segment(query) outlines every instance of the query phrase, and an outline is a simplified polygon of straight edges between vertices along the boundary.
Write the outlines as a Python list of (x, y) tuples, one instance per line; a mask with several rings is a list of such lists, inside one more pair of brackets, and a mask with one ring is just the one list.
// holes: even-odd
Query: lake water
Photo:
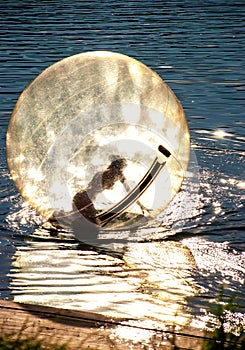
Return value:
[[(245, 54), (244, 49), (245, 35), (244, 22), (245, 6), (243, 1), (133, 1), (43, 1), (39, 2), (2, 0), (0, 8), (1, 18), (1, 52), (0, 79), (1, 83), (0, 152), (0, 233), (0, 298), (5, 299), (96, 312), (108, 315), (129, 318), (128, 323), (143, 327), (141, 331), (131, 333), (115, 329), (115, 336), (141, 339), (143, 343), (148, 341), (151, 334), (143, 331), (144, 327), (162, 329), (174, 322), (181, 325), (189, 324), (201, 328), (209, 318), (209, 307), (217, 298), (222, 284), (225, 289), (225, 300), (235, 293), (241, 309), (233, 316), (244, 321), (245, 299), (244, 278), (245, 274), (245, 222), (244, 199), (245, 180), (244, 175), (245, 141)], [(54, 236), (52, 232), (41, 227), (42, 219), (24, 203), (11, 181), (7, 165), (5, 138), (11, 114), (19, 95), (32, 79), (49, 65), (65, 57), (90, 50), (110, 50), (131, 56), (143, 62), (157, 72), (173, 90), (184, 107), (191, 134), (192, 158), (187, 178), (175, 200), (162, 215), (163, 230), (157, 233), (157, 240), (129, 245), (124, 250), (113, 247), (104, 251), (78, 243), (70, 235)]]

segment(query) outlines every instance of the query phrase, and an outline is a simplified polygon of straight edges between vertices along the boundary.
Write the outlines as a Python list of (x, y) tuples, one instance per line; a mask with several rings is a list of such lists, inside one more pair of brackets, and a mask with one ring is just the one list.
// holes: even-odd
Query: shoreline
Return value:
[[(70, 349), (99, 349), (103, 350), (112, 349), (124, 350), (133, 349), (145, 349), (144, 345), (140, 343), (135, 343), (121, 339), (115, 339), (110, 337), (113, 328), (118, 327), (125, 327), (125, 333), (129, 325), (121, 323), (127, 319), (123, 319), (107, 317), (100, 314), (44, 306), (31, 304), (21, 304), (10, 301), (0, 300), (0, 316), (2, 320), (1, 331), (2, 334), (17, 333), (23, 330), (21, 334), (24, 338), (36, 333), (42, 339), (50, 339), (54, 342), (60, 344), (68, 344)], [(183, 333), (174, 331), (174, 327), (168, 331), (157, 332), (153, 335), (152, 340), (149, 346), (156, 346), (161, 342), (166, 350), (172, 348), (171, 341), (174, 337), (175, 344), (182, 348), (200, 350), (203, 337), (203, 332), (195, 329), (182, 329)], [(133, 328), (137, 331), (137, 327), (129, 326)]]

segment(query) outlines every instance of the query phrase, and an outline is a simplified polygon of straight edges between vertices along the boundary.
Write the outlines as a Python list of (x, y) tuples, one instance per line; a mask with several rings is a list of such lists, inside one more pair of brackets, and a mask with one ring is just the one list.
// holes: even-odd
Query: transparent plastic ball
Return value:
[(159, 215), (178, 192), (182, 183), (189, 160), (190, 138), (184, 111), (176, 96), (159, 75), (137, 60), (121, 54), (101, 51), (80, 54), (63, 59), (44, 70), (23, 92), (17, 102), (10, 121), (7, 136), (7, 155), (10, 172), (17, 188), (26, 201), (45, 218), (62, 226), (79, 227), (79, 230), (89, 231), (91, 227), (100, 230), (126, 228), (144, 224)]

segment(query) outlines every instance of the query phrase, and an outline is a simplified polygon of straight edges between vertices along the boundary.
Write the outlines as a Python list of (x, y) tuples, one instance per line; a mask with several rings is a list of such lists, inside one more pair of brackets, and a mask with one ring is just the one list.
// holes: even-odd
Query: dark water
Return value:
[[(72, 1), (6, 1), (0, 0), (1, 25), (0, 90), (1, 94), (0, 141), (0, 167), (1, 171), (0, 194), (0, 262), (1, 268), (0, 297), (20, 301), (98, 312), (111, 315), (133, 318), (136, 324), (160, 329), (173, 321), (182, 324), (189, 322), (200, 327), (207, 321), (209, 304), (216, 300), (221, 284), (225, 285), (225, 298), (235, 293), (242, 309), (234, 315), (244, 320), (245, 224), (244, 198), (245, 112), (245, 54), (244, 49), (245, 35), (244, 22), (245, 6), (243, 1)], [(131, 56), (145, 63), (158, 73), (174, 91), (184, 107), (190, 129), (192, 142), (192, 161), (187, 179), (180, 193), (163, 215), (163, 222), (171, 239), (155, 242), (141, 243), (130, 246), (122, 254), (115, 248), (108, 253), (80, 245), (70, 237), (52, 238), (48, 230), (40, 229), (41, 218), (22, 201), (9, 176), (6, 159), (5, 135), (12, 111), (19, 95), (31, 80), (46, 67), (62, 58), (90, 50), (111, 50)], [(193, 170), (198, 177), (199, 192), (190, 191)], [(149, 334), (142, 332), (126, 335), (147, 341)], [(114, 333), (121, 336), (119, 327)]]

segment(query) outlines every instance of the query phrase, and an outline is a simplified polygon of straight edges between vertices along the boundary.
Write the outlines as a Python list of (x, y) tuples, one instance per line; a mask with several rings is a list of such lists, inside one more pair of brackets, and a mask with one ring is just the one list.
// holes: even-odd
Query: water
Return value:
[[(200, 328), (208, 318), (209, 304), (216, 300), (221, 284), (225, 285), (225, 300), (234, 292), (241, 307), (240, 313), (236, 313), (235, 317), (244, 317), (245, 232), (244, 191), (245, 187), (244, 172), (245, 121), (244, 116), (244, 56), (244, 21), (245, 7), (242, 1), (187, 1), (116, 1), (75, 1), (68, 3), (64, 1), (21, 2), (1, 0), (1, 56), (0, 77), (1, 81), (0, 158), (1, 179), (0, 186), (0, 262), (1, 268), (0, 297), (6, 299), (102, 313), (131, 319), (130, 323), (152, 328), (162, 329), (173, 322), (183, 325), (188, 322)], [(190, 129), (192, 142), (192, 160), (187, 179), (180, 192), (163, 216), (163, 229), (158, 232), (149, 232), (158, 240), (121, 247), (113, 246), (103, 251), (79, 243), (65, 233), (57, 237), (50, 231), (41, 227), (42, 219), (24, 203), (10, 179), (6, 159), (5, 137), (9, 120), (18, 96), (32, 79), (45, 68), (58, 60), (71, 55), (90, 50), (111, 50), (134, 57), (148, 65), (160, 75), (174, 91), (184, 107)], [(146, 332), (121, 334), (119, 327), (115, 329), (115, 336), (136, 337), (146, 342), (150, 335)], [(199, 185), (198, 193), (193, 184)]]

